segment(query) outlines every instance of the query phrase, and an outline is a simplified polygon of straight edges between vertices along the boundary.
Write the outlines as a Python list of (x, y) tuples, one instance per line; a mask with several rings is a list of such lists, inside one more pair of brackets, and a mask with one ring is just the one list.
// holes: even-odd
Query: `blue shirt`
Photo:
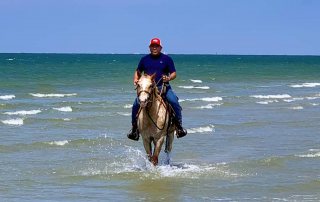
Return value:
[(159, 84), (156, 86), (162, 86), (162, 75), (168, 75), (176, 71), (173, 60), (169, 56), (162, 53), (159, 54), (161, 55), (155, 56), (149, 54), (141, 58), (141, 59), (137, 68), (137, 71), (141, 73), (143, 72), (146, 74), (151, 75), (155, 73), (156, 73), (155, 81)]

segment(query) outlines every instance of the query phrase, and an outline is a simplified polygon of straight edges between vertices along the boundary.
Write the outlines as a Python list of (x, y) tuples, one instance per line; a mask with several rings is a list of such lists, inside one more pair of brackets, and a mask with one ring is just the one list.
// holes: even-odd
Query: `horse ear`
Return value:
[(155, 73), (151, 75), (151, 79), (154, 80), (156, 75), (156, 73)]

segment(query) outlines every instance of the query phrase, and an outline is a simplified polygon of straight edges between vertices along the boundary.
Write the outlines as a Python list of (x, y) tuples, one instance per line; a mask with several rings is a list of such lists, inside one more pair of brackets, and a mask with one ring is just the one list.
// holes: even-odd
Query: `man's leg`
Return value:
[(174, 122), (176, 126), (177, 130), (177, 137), (179, 138), (184, 136), (188, 133), (187, 132), (182, 126), (182, 116), (181, 111), (182, 109), (178, 101), (178, 98), (172, 90), (171, 88), (169, 89), (167, 89), (166, 97), (169, 103), (172, 107), (175, 113)]
[(128, 138), (133, 140), (138, 141), (139, 139), (139, 133), (137, 125), (137, 119), (136, 117), (138, 113), (140, 106), (138, 102), (138, 99), (136, 98), (133, 105), (132, 110), (132, 117), (131, 124), (132, 122), (132, 127), (131, 131), (127, 135)]

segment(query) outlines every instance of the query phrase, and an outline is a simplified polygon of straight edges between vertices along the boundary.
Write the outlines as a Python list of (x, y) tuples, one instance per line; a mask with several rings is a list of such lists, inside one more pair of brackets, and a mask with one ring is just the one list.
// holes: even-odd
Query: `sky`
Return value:
[(0, 0), (0, 53), (135, 53), (147, 53), (150, 39), (157, 36), (162, 40), (163, 52), (170, 54), (229, 54), (252, 55), (320, 55), (320, 0), (160, 0), (156, 1), (148, 0)]

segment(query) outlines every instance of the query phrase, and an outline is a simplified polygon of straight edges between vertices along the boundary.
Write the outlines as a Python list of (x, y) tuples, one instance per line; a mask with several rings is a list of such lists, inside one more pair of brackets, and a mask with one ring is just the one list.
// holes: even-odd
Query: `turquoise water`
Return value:
[(142, 55), (48, 54), (0, 54), (0, 198), (6, 201), (103, 201), (107, 200), (120, 201), (128, 200), (147, 201), (210, 201), (214, 200), (237, 201), (320, 201), (320, 168), (320, 131), (320, 57), (312, 56), (236, 56), (208, 55), (172, 55), (176, 65), (178, 76), (171, 84), (180, 99), (180, 103), (183, 108), (183, 123), (190, 133), (185, 137), (174, 141), (171, 165), (164, 165), (165, 154), (161, 154), (161, 166), (153, 167), (146, 159), (141, 140), (137, 142), (130, 141), (125, 135), (130, 128), (130, 115), (135, 93), (132, 83), (133, 72)]

